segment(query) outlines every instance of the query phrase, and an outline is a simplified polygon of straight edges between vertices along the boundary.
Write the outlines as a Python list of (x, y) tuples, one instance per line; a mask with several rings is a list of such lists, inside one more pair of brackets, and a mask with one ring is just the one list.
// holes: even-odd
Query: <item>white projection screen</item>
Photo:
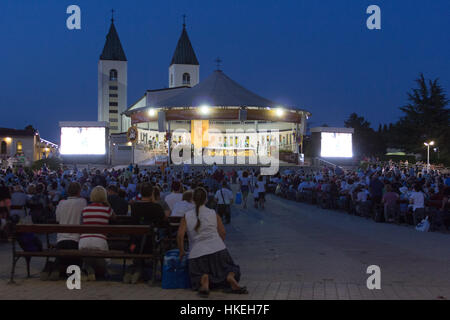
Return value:
[(60, 153), (63, 155), (102, 155), (106, 154), (106, 148), (105, 144), (106, 140), (106, 132), (104, 127), (61, 127), (61, 144)]
[(352, 145), (352, 133), (322, 132), (321, 133), (321, 157), (336, 158), (353, 158)]

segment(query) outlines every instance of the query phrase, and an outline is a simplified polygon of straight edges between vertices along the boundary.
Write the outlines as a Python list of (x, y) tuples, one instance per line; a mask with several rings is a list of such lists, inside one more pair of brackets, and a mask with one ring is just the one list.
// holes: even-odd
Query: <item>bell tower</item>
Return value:
[(172, 59), (169, 69), (169, 88), (184, 86), (193, 87), (199, 83), (199, 63), (189, 38), (186, 30), (185, 15), (183, 15), (183, 28), (174, 53)]
[(127, 60), (114, 24), (114, 17), (112, 17), (109, 31), (106, 37), (106, 41), (98, 63), (98, 121), (105, 121), (109, 122), (110, 133), (118, 133), (125, 132), (129, 126), (129, 119), (121, 115), (127, 108)]

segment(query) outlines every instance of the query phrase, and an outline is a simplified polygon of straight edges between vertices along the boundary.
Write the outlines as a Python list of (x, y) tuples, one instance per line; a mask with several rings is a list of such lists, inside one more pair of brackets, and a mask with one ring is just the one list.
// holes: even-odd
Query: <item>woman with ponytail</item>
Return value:
[(193, 210), (187, 212), (185, 216), (182, 220), (178, 232), (177, 239), (181, 260), (185, 254), (184, 249), (184, 238), (187, 231), (190, 250), (188, 258), (190, 278), (193, 290), (198, 290), (200, 297), (208, 297), (210, 288), (222, 288), (228, 293), (247, 294), (248, 292), (245, 287), (240, 287), (238, 283), (240, 276), (240, 268), (233, 261), (224, 243), (225, 237), (225, 229), (221, 219), (214, 210), (208, 208), (204, 205), (207, 201), (207, 191), (203, 188), (199, 187), (194, 190), (193, 199), (195, 206)]

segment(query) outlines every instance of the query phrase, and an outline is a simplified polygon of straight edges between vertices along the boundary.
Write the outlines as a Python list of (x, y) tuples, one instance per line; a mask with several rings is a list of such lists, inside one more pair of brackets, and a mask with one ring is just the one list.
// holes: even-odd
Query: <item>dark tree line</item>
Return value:
[[(438, 79), (432, 80), (426, 80), (422, 73), (416, 81), (417, 87), (412, 89), (408, 94), (408, 103), (400, 108), (402, 115), (397, 122), (380, 125), (377, 131), (373, 129), (368, 121), (353, 112), (345, 122), (345, 126), (354, 128), (355, 132), (353, 140), (354, 148), (354, 152), (356, 156), (383, 156), (386, 152), (387, 148), (398, 148), (403, 150), (408, 153), (421, 154), (426, 158), (426, 149), (423, 142), (434, 141), (436, 147), (439, 151), (439, 161), (450, 166), (450, 109), (447, 107), (449, 103), (445, 91), (439, 83)], [(432, 157), (435, 163), (437, 161), (436, 157)]]

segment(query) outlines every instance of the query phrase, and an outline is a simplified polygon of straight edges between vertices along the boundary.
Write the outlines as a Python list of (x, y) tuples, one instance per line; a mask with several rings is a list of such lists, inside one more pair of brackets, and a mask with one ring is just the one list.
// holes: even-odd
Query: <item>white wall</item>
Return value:
[(111, 69), (116, 69), (118, 73), (117, 85), (118, 87), (117, 94), (118, 92), (118, 110), (119, 120), (118, 125), (119, 129), (118, 132), (124, 132), (127, 128), (127, 120), (121, 119), (120, 114), (127, 109), (127, 61), (121, 61), (99, 60), (98, 65), (98, 121), (109, 121), (109, 102), (110, 98), (109, 95), (110, 77), (109, 79)]
[(3, 141), (7, 142), (6, 157), (13, 157), (16, 155), (17, 147), (18, 142), (22, 142), (22, 151), (26, 158), (31, 162), (39, 159), (38, 151), (36, 145), (36, 140), (35, 136), (18, 136), (14, 137), (7, 137), (12, 139), (11, 141), (7, 141), (6, 137), (0, 137), (0, 143)]
[[(174, 64), (169, 67), (169, 88), (184, 86), (187, 84), (183, 84), (183, 73), (190, 73), (190, 82), (189, 86), (192, 87), (199, 83), (199, 65), (186, 65)], [(171, 83), (171, 78), (173, 75), (173, 83)]]

